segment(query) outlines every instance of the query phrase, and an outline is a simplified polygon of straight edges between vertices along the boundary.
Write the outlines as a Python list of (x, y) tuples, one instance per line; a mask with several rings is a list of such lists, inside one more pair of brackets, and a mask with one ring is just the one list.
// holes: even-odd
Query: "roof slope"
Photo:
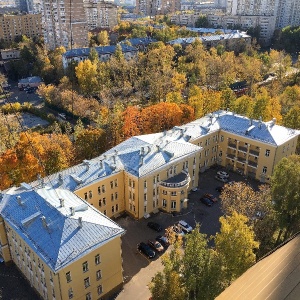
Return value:
[(215, 299), (220, 300), (226, 299), (234, 300), (255, 300), (262, 300), (269, 299), (273, 300), (292, 299), (298, 300), (300, 293), (300, 235), (297, 235), (296, 237), (277, 250), (254, 265), (235, 281), (223, 292)]
[[(63, 189), (55, 189), (48, 187), (36, 190), (25, 190), (21, 188), (13, 188), (7, 191), (0, 203), (0, 214), (18, 233), (30, 247), (32, 247), (41, 259), (55, 272), (111, 240), (124, 233), (124, 230), (114, 222), (87, 203), (71, 192)], [(62, 207), (60, 199), (64, 199), (64, 204)], [(71, 214), (71, 207), (74, 207), (74, 214)]]

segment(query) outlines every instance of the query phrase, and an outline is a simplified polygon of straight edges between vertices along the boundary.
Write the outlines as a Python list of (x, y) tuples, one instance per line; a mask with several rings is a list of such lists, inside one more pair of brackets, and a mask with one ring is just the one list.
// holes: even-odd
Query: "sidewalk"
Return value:
[(152, 262), (151, 262), (149, 266), (140, 270), (127, 284), (125, 284), (123, 289), (120, 293), (116, 298), (116, 300), (131, 300), (136, 299), (143, 300), (147, 300), (152, 296), (148, 288), (148, 284), (149, 284), (156, 273), (163, 270), (163, 267), (161, 263), (161, 259), (158, 259)]

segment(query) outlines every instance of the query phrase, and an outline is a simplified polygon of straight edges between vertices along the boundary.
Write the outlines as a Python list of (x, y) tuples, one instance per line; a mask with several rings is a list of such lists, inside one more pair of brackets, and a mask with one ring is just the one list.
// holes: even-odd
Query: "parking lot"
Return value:
[[(160, 212), (155, 215), (153, 215), (148, 219), (135, 220), (128, 216), (120, 217), (116, 222), (127, 231), (122, 240), (123, 261), (124, 275), (125, 282), (127, 282), (143, 268), (147, 267), (151, 261), (137, 251), (137, 244), (141, 242), (146, 242), (150, 239), (155, 239), (156, 236), (164, 234), (164, 229), (174, 224), (180, 220), (184, 220), (193, 227), (198, 223), (200, 224), (200, 231), (209, 237), (219, 231), (220, 227), (219, 219), (222, 214), (219, 199), (219, 194), (216, 190), (216, 187), (223, 186), (222, 182), (216, 180), (214, 177), (218, 170), (224, 170), (223, 168), (217, 167), (208, 170), (200, 175), (200, 180), (198, 190), (189, 194), (189, 199), (188, 208), (179, 215), (172, 216), (172, 214)], [(204, 193), (208, 193), (212, 194), (218, 198), (218, 202), (214, 203), (210, 208), (201, 203), (200, 198)], [(255, 188), (259, 184), (255, 181), (250, 181), (238, 174), (229, 171), (230, 176), (229, 180), (238, 181), (246, 181)], [(162, 226), (163, 230), (160, 234), (146, 226), (149, 221), (157, 222)], [(159, 255), (157, 255), (153, 260), (159, 260)]]

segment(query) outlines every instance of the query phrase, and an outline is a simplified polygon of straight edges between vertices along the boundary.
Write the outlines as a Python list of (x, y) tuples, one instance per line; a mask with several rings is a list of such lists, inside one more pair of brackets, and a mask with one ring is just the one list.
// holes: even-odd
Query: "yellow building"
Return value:
[(291, 155), (295, 152), (299, 131), (290, 129), (277, 125), (275, 119), (269, 122), (254, 120), (226, 111), (219, 111), (187, 124), (177, 127), (165, 132), (132, 137), (98, 157), (50, 176), (46, 179), (32, 183), (33, 187), (41, 187), (47, 181), (54, 187), (67, 189), (84, 199), (110, 218), (118, 216), (125, 211), (138, 220), (160, 210), (168, 212), (179, 212), (188, 205), (188, 193), (191, 188), (198, 186), (199, 177), (201, 173), (212, 166), (217, 164), (263, 182), (268, 182), (275, 166), (283, 157)]
[(7, 42), (14, 42), (15, 38), (24, 35), (31, 38), (35, 37), (39, 37), (43, 35), (42, 26), (42, 18), (40, 14), (21, 14), (19, 15), (4, 15), (0, 16), (0, 38)]
[(124, 230), (89, 204), (68, 190), (45, 187), (34, 190), (27, 184), (23, 184), (18, 188), (13, 188), (1, 195), (0, 206), (0, 254), (6, 262), (13, 261), (26, 278), (43, 299), (61, 300), (66, 299), (106, 299), (114, 292), (120, 289), (123, 283), (121, 248), (121, 237), (124, 233)]

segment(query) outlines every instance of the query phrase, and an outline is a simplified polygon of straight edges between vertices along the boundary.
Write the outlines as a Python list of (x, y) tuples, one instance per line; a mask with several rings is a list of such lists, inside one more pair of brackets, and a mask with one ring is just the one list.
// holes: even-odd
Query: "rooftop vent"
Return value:
[(15, 198), (17, 199), (18, 205), (22, 206), (24, 203), (22, 200), (21, 196), (19, 195)]
[(70, 207), (70, 211), (72, 217), (73, 216), (75, 215), (75, 211), (74, 207)]
[(144, 155), (144, 147), (141, 147), (140, 154), (140, 155)]
[(32, 186), (31, 185), (24, 182), (23, 182), (19, 185), (21, 185), (21, 187), (27, 190), (31, 190), (32, 188)]
[(81, 211), (85, 211), (88, 210), (88, 205), (84, 204), (77, 206), (74, 208), (75, 212)]
[(140, 166), (142, 166), (144, 162), (142, 155), (140, 158), (139, 165)]
[(86, 160), (83, 160), (83, 163), (86, 168), (86, 171), (88, 171), (90, 167), (90, 161)]
[(99, 166), (101, 170), (103, 167), (103, 163), (101, 159), (99, 162)]
[(78, 184), (81, 184), (83, 181), (80, 177), (74, 174), (72, 174), (70, 175), (73, 180)]
[(58, 184), (61, 186), (63, 183), (63, 177), (61, 173), (59, 173), (58, 178)]
[(247, 135), (256, 127), (253, 125), (251, 126), (246, 130), (245, 134)]
[(64, 207), (64, 199), (62, 198), (58, 199), (60, 200), (60, 207)]
[(47, 224), (45, 216), (42, 216), (41, 218), (43, 227), (46, 228), (48, 228), (48, 224)]
[(157, 152), (160, 152), (160, 146), (158, 145), (156, 145), (156, 148)]
[(78, 220), (78, 227), (81, 228), (82, 228), (83, 224), (82, 223), (82, 217), (79, 217)]

